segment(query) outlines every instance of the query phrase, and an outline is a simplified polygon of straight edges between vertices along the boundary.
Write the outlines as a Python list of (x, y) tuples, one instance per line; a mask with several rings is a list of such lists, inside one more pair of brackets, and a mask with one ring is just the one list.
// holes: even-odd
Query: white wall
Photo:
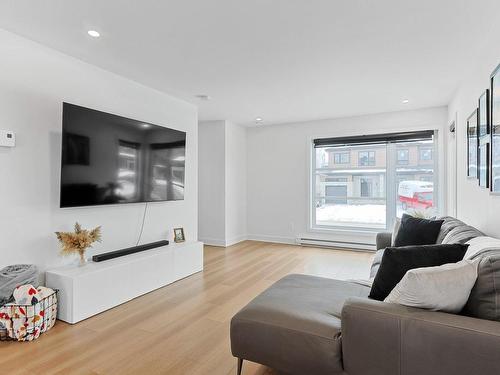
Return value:
[(198, 237), (200, 241), (210, 244), (224, 246), (226, 237), (225, 218), (225, 154), (225, 121), (200, 122), (198, 133), (199, 154), (198, 185), (199, 196)]
[[(249, 128), (247, 132), (248, 172), (247, 176), (248, 188), (248, 237), (252, 239), (294, 243), (296, 237), (306, 234), (310, 237), (333, 239), (339, 241), (350, 241), (374, 243), (374, 233), (355, 233), (345, 232), (313, 233), (309, 229), (310, 200), (309, 195), (311, 140), (317, 137), (328, 137), (429, 129), (443, 129), (447, 121), (447, 107), (439, 107), (427, 109), (318, 121)], [(446, 153), (444, 137), (440, 136), (439, 141), (440, 152), (438, 156), (439, 164), (441, 193), (445, 192), (445, 181), (444, 164)]]
[(449, 123), (457, 118), (456, 128), (457, 146), (457, 217), (471, 225), (475, 226), (487, 234), (493, 236), (500, 237), (500, 196), (490, 195), (489, 189), (479, 188), (477, 179), (468, 179), (466, 175), (467, 161), (466, 120), (477, 106), (479, 97), (485, 89), (489, 88), (489, 77), (493, 70), (500, 62), (500, 51), (496, 47), (500, 42), (500, 35), (498, 32), (489, 34), (481, 54), (475, 57), (475, 65), (470, 65), (470, 70), (463, 73), (462, 82), (449, 106), (448, 119)]
[(186, 174), (185, 200), (149, 204), (141, 243), (172, 237), (172, 227), (183, 226), (188, 239), (197, 239), (197, 109), (191, 105), (119, 76), (90, 65), (0, 29), (0, 129), (13, 130), (17, 136), (17, 147), (12, 149), (0, 148), (0, 267), (16, 263), (36, 263), (41, 269), (70, 260), (61, 260), (58, 255), (59, 247), (53, 231), (70, 230), (76, 220), (86, 227), (102, 225), (103, 242), (95, 246), (90, 254), (136, 245), (145, 204), (133, 204), (73, 209), (59, 209), (62, 105), (64, 101), (128, 117), (169, 127), (187, 132)]
[(228, 246), (246, 239), (247, 229), (247, 185), (246, 181), (247, 175), (246, 128), (227, 121), (216, 121), (200, 122), (199, 127), (199, 240), (208, 244), (218, 246)]
[(247, 156), (246, 145), (247, 141), (246, 134), (247, 128), (226, 122), (225, 162), (226, 174), (225, 186), (226, 194), (226, 202), (225, 206), (226, 212), (226, 244), (228, 245), (236, 243), (246, 239), (247, 231)]

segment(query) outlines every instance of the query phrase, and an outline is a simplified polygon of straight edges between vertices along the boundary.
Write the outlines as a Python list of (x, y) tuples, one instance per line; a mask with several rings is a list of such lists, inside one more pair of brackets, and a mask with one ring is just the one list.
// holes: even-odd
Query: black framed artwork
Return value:
[(500, 194), (500, 64), (493, 72), (490, 77), (491, 83), (490, 91), (491, 125), (491, 145), (490, 149), (491, 154), (490, 163), (491, 176), (490, 181), (490, 189), (492, 193)]
[(472, 113), (467, 120), (467, 152), (468, 156), (467, 167), (467, 177), (478, 179), (478, 130), (478, 109), (475, 109)]
[(488, 88), (479, 98), (478, 115), (478, 125), (477, 123), (478, 131), (478, 170), (479, 184), (481, 187), (488, 188), (490, 184), (489, 178), (490, 152), (490, 105), (489, 96), (490, 92)]
[(490, 133), (489, 124), (490, 106), (489, 99), (489, 88), (479, 97), (479, 105), (478, 112), (479, 110), (478, 121), (478, 134), (480, 139), (485, 136), (486, 136)]
[(478, 152), (479, 160), (479, 186), (487, 188), (489, 187), (489, 156), (490, 158), (489, 151), (490, 146), (489, 142), (480, 143)]

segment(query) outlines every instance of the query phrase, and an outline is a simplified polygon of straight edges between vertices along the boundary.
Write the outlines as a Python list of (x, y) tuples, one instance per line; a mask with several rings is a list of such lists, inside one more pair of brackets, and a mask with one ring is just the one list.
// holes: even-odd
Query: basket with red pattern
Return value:
[[(52, 290), (44, 287), (43, 298), (32, 304), (7, 304), (0, 308), (0, 341), (16, 340), (19, 341), (31, 341), (39, 337), (41, 333), (44, 333), (54, 326), (57, 316), (57, 290)], [(42, 295), (40, 288), (38, 288), (39, 295)]]

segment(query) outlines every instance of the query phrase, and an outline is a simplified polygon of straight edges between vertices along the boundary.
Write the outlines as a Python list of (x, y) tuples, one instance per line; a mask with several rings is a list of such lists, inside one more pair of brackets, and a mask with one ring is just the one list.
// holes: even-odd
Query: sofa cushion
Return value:
[(452, 230), (458, 227), (468, 226), (465, 223), (453, 217), (449, 216), (444, 216), (446, 217), (440, 217), (439, 219), (443, 220), (443, 223), (441, 227), (440, 232), (436, 241), (437, 244), (442, 243), (442, 242), (448, 233)]
[(334, 375), (343, 373), (342, 364), (340, 328), (341, 324), (340, 320), (341, 312), (345, 300), (351, 297), (367, 297), (370, 288), (354, 282), (336, 280), (304, 275), (289, 275), (275, 283), (235, 315), (231, 321), (231, 348), (234, 356), (266, 365), (289, 374), (325, 374)]
[(396, 217), (394, 222), (392, 234), (391, 238), (391, 242), (390, 246), (396, 246), (395, 243), (395, 241), (401, 225), (401, 218)]
[(480, 236), (484, 236), (484, 234), (475, 228), (471, 226), (467, 225), (459, 225), (448, 232), (444, 238), (441, 243), (444, 244), (448, 244), (459, 243), (463, 244), (472, 239)]
[(381, 250), (377, 250), (374, 256), (370, 270), (370, 279), (373, 279), (376, 275), (380, 267), (380, 264), (382, 260), (383, 255), (385, 251), (385, 249), (379, 249)]
[(486, 236), (479, 236), (481, 237), (476, 237), (466, 242), (469, 246), (465, 255), (463, 259), (472, 259), (481, 258), (486, 255), (493, 255), (500, 252), (500, 239), (490, 237)]
[(397, 232), (395, 240), (393, 242), (393, 246), (397, 247), (415, 245), (424, 245), (435, 244), (440, 231), (441, 226), (443, 222), (442, 220), (430, 220), (422, 218), (413, 217), (407, 214), (403, 214), (399, 228)]
[(370, 298), (383, 301), (403, 277), (408, 270), (416, 268), (438, 266), (448, 263), (454, 263), (462, 260), (468, 245), (455, 244), (451, 245), (427, 245), (396, 247), (390, 247), (385, 249), (379, 269), (374, 279), (372, 287), (369, 296)]
[[(470, 238), (475, 238), (479, 236), (485, 236), (481, 232), (474, 228), (455, 218), (448, 216), (438, 218), (443, 221), (439, 234), (436, 240), (436, 244), (441, 244), (450, 231), (456, 228), (462, 228), (456, 230), (453, 235), (448, 237), (447, 242), (453, 243), (453, 241), (457, 241), (459, 243), (464, 243), (470, 241)], [(388, 247), (391, 240), (391, 233), (382, 232), (377, 234), (377, 251), (372, 264), (370, 273), (370, 277), (373, 278), (378, 271), (385, 247)], [(468, 231), (462, 236), (460, 235), (460, 231), (465, 229)], [(470, 227), (475, 230), (472, 232), (470, 231)], [(393, 234), (392, 242), (395, 238)]]
[(408, 271), (402, 279), (384, 300), (386, 302), (393, 303), (435, 311), (440, 311), (452, 313), (459, 313), (463, 308), (467, 302), (471, 291), (477, 279), (477, 262), (469, 260), (463, 260), (456, 263), (450, 263), (439, 266), (433, 267), (416, 268)]
[(500, 321), (500, 253), (496, 254), (483, 256), (479, 262), (478, 271), (478, 276), (462, 314), (473, 317), (484, 319)]

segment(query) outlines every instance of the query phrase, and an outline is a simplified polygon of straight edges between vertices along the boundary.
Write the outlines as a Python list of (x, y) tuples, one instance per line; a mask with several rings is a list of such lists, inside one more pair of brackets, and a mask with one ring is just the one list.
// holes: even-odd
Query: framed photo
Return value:
[(467, 120), (467, 152), (468, 156), (467, 167), (467, 177), (478, 179), (478, 145), (479, 147), (478, 138), (478, 109), (475, 109), (472, 113)]
[(485, 143), (480, 143), (479, 148), (479, 185), (482, 187), (489, 188), (489, 151), (490, 146), (489, 142), (483, 142)]
[(478, 121), (478, 132), (479, 138), (481, 138), (489, 134), (490, 134), (489, 122), (490, 118), (490, 113), (489, 92), (489, 88), (479, 97), (479, 105), (478, 112), (479, 110)]
[(479, 98), (478, 117), (478, 165), (479, 185), (482, 187), (488, 188), (490, 184), (490, 172), (489, 168), (490, 164), (490, 142), (491, 138), (490, 131), (490, 99), (489, 101), (490, 92), (488, 88)]
[(490, 168), (491, 172), (490, 189), (492, 193), (500, 194), (500, 64), (493, 72), (490, 79), (491, 81), (490, 95), (491, 109), (491, 138), (490, 145), (491, 159)]
[(185, 237), (183, 228), (174, 228), (174, 242), (178, 243), (183, 242), (185, 241)]

